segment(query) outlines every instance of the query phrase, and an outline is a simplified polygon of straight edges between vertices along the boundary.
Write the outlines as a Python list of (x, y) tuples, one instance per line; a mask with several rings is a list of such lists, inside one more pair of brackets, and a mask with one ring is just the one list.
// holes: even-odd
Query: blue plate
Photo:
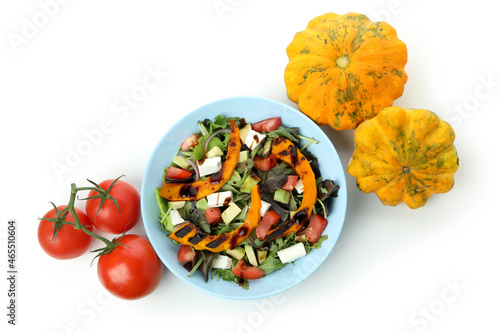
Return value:
[[(142, 215), (147, 235), (158, 256), (171, 272), (188, 284), (211, 295), (232, 299), (253, 299), (267, 297), (284, 291), (297, 285), (311, 274), (322, 264), (333, 248), (340, 234), (345, 218), (347, 203), (346, 181), (342, 165), (338, 155), (330, 140), (314, 122), (302, 113), (287, 105), (274, 100), (251, 97), (237, 97), (217, 101), (203, 106), (188, 114), (168, 130), (155, 148), (147, 164), (143, 179), (141, 191), (141, 203)], [(280, 270), (276, 271), (262, 279), (249, 281), (249, 290), (245, 290), (233, 282), (213, 279), (206, 283), (201, 273), (188, 278), (188, 273), (184, 267), (178, 263), (177, 256), (178, 247), (168, 238), (158, 222), (159, 209), (155, 198), (155, 187), (161, 187), (164, 168), (170, 164), (179, 146), (185, 138), (199, 131), (197, 122), (206, 118), (212, 119), (219, 114), (229, 117), (244, 117), (249, 123), (273, 117), (281, 117), (284, 127), (298, 127), (301, 135), (317, 139), (320, 144), (312, 144), (307, 148), (318, 157), (321, 172), (324, 179), (331, 179), (340, 186), (338, 197), (329, 201), (330, 214), (328, 218), (329, 223), (324, 233), (329, 238), (322, 243), (322, 247), (312, 251), (306, 256)]]

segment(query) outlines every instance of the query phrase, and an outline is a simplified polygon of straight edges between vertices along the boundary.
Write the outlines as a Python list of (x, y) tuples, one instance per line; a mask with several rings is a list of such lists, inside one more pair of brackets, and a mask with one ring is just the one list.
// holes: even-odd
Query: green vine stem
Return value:
[[(111, 184), (109, 188), (105, 191), (97, 184), (89, 180), (93, 184), (96, 186), (92, 187), (77, 187), (75, 183), (71, 183), (71, 189), (69, 201), (65, 208), (59, 211), (54, 203), (51, 202), (55, 210), (56, 214), (56, 218), (40, 218), (40, 220), (47, 220), (55, 223), (54, 230), (53, 241), (56, 241), (57, 234), (64, 224), (72, 225), (74, 229), (81, 230), (88, 235), (101, 241), (105, 244), (105, 246), (96, 250), (92, 250), (89, 252), (98, 252), (95, 258), (110, 253), (115, 248), (121, 244), (120, 241), (123, 237), (125, 233), (118, 237), (110, 240), (95, 233), (87, 229), (80, 221), (75, 208), (75, 204), (77, 197), (77, 193), (81, 191), (94, 191), (98, 193), (98, 195), (83, 199), (84, 200), (88, 199), (101, 198), (101, 207), (105, 200), (111, 200), (117, 207), (119, 209), (117, 201), (113, 197), (109, 195), (109, 192), (112, 187), (121, 176), (120, 176)], [(68, 213), (73, 217), (74, 222), (65, 221)]]

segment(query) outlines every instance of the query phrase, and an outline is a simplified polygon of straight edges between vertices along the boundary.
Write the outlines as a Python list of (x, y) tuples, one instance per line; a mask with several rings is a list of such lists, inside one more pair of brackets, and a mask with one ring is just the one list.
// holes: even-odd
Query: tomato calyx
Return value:
[[(88, 198), (82, 200), (102, 197), (101, 207), (106, 199), (111, 199), (115, 204), (119, 211), (119, 205), (113, 197), (109, 195), (109, 191), (119, 178), (123, 177), (123, 175), (114, 180), (110, 187), (106, 191), (94, 182), (89, 180), (87, 180), (95, 186), (93, 187), (77, 187), (75, 183), (71, 183), (71, 192), (69, 201), (65, 208), (59, 210), (53, 202), (50, 202), (54, 209), (56, 214), (56, 218), (39, 218), (39, 220), (46, 220), (54, 223), (54, 229), (53, 236), (51, 240), (55, 242), (58, 233), (61, 229), (63, 225), (67, 224), (72, 225), (73, 228), (77, 230), (81, 230), (90, 236), (103, 242), (105, 246), (94, 250), (89, 251), (93, 253), (97, 253), (92, 262), (99, 257), (111, 253), (116, 247), (124, 245), (120, 243), (121, 239), (125, 236), (125, 231), (122, 235), (110, 240), (87, 229), (87, 227), (82, 224), (79, 219), (75, 207), (75, 202), (77, 198), (77, 193), (81, 191), (93, 190), (99, 193), (98, 195)], [(74, 222), (69, 222), (65, 220), (69, 213), (73, 218)]]
[(115, 248), (119, 246), (123, 246), (128, 247), (127, 245), (121, 243), (120, 241), (122, 240), (126, 233), (124, 232), (122, 235), (114, 238), (113, 239), (110, 244), (105, 243), (107, 244), (105, 245), (107, 246), (93, 250), (90, 250), (90, 252), (95, 253), (97, 253), (95, 257), (92, 260), (92, 262), (99, 257), (111, 253)]
[(118, 203), (114, 197), (113, 197), (109, 194), (111, 190), (116, 183), (120, 178), (124, 176), (125, 175), (121, 175), (113, 181), (110, 185), (107, 190), (105, 190), (98, 184), (88, 179), (86, 180), (88, 181), (96, 187), (91, 189), (98, 193), (96, 195), (82, 199), (82, 200), (97, 199), (101, 199), (100, 204), (95, 215), (94, 216), (94, 223), (96, 220), (96, 218), (99, 212), (103, 206), (106, 200), (111, 200), (113, 203), (117, 208), (119, 213), (121, 214), (120, 208)]
[(38, 220), (46, 220), (54, 223), (54, 230), (53, 235), (51, 239), (52, 242), (55, 242), (57, 238), (58, 232), (60, 231), (64, 224), (69, 224), (74, 226), (74, 223), (70, 222), (69, 222), (65, 220), (69, 212), (70, 211), (65, 211), (64, 213), (60, 212), (57, 207), (53, 202), (49, 202), (53, 207), (56, 213), (56, 218), (41, 218)]

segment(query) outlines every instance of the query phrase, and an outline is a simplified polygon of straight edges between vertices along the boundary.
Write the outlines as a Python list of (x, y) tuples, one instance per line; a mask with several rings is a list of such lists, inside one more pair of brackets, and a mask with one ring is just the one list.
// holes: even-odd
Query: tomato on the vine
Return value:
[(140, 217), (140, 196), (138, 192), (133, 186), (126, 182), (121, 180), (113, 180), (109, 179), (98, 184), (104, 191), (108, 191), (111, 185), (108, 195), (115, 199), (118, 207), (111, 198), (105, 198), (103, 203), (99, 193), (92, 190), (87, 197), (86, 208), (86, 212), (94, 227), (103, 232), (114, 234), (120, 234), (128, 231), (136, 225)]
[[(58, 259), (72, 259), (81, 256), (91, 247), (92, 237), (81, 230), (74, 229), (73, 225), (65, 224), (58, 230), (54, 241), (54, 234), (55, 222), (44, 220), (46, 218), (55, 219), (57, 213), (55, 209), (52, 209), (45, 214), (39, 224), (38, 229), (38, 240), (40, 245), (45, 252), (52, 257)], [(75, 207), (78, 219), (88, 230), (92, 231), (93, 229), (92, 225), (86, 214), (82, 211)], [(69, 212), (63, 221), (74, 223), (73, 216)], [(60, 211), (62, 210), (67, 206), (58, 206), (56, 210)]]
[(114, 248), (110, 253), (101, 255), (99, 258), (97, 270), (99, 279), (103, 286), (113, 295), (120, 298), (129, 300), (138, 299), (146, 296), (153, 292), (160, 283), (163, 273), (164, 267), (153, 248), (148, 240), (140, 236), (128, 234), (117, 240), (121, 244)]

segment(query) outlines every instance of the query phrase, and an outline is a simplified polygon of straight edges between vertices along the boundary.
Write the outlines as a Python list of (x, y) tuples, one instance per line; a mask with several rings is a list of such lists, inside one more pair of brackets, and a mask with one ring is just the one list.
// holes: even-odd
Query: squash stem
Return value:
[(336, 61), (337, 66), (341, 68), (341, 69), (345, 69), (349, 66), (350, 62), (347, 56), (341, 56), (343, 57), (339, 57)]

